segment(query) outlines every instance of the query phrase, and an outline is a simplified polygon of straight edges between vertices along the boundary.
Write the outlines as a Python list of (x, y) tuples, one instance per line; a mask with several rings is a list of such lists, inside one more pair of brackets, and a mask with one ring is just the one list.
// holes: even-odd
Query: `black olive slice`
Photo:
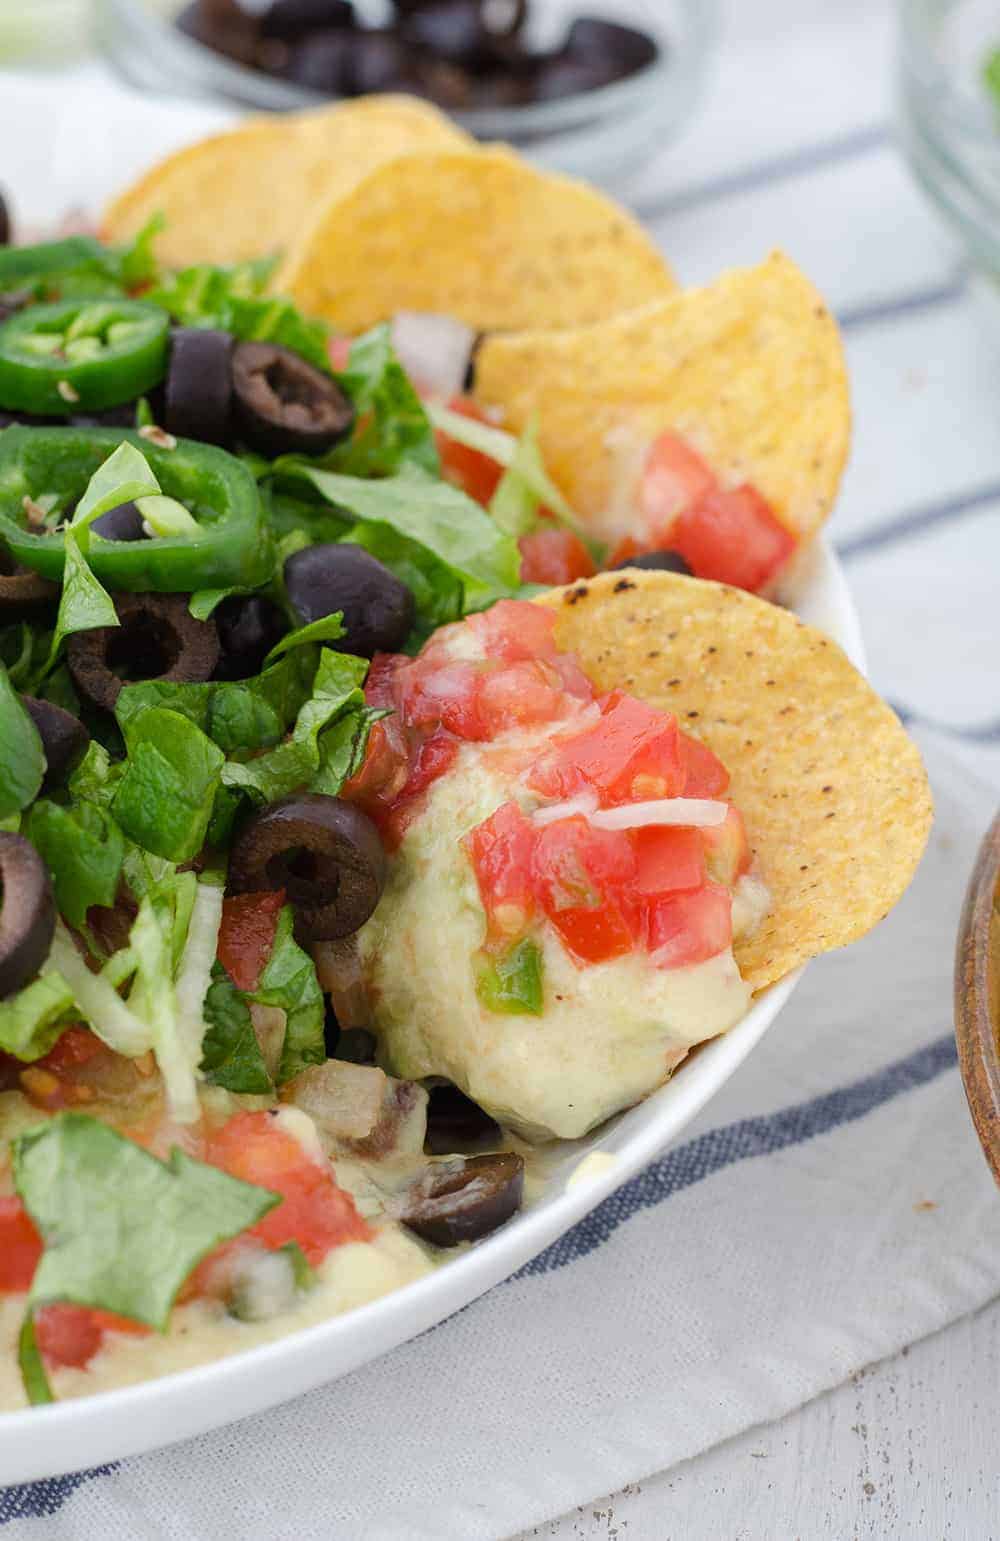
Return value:
[(165, 387), (164, 425), (171, 434), (224, 446), (230, 442), (232, 431), (232, 360), (234, 340), (231, 334), (218, 329), (178, 328), (172, 334), (170, 358)]
[(287, 453), (321, 454), (350, 434), (354, 420), (354, 406), (336, 382), (290, 349), (261, 341), (237, 344), (232, 356), (232, 378), (236, 424), (240, 436), (254, 449), (269, 457)]
[(289, 629), (284, 614), (274, 602), (261, 595), (233, 596), (223, 601), (213, 612), (222, 652), (214, 675), (217, 679), (232, 680), (245, 679), (260, 672), (265, 656)]
[(141, 540), (147, 538), (142, 515), (135, 502), (128, 501), (108, 511), (93, 522), (91, 529), (103, 539), (116, 542)]
[(41, 790), (43, 793), (62, 782), (84, 756), (91, 737), (81, 721), (68, 711), (48, 701), (25, 695), (21, 699), (39, 734), (46, 762), (46, 771)]
[(354, 8), (349, 0), (272, 0), (261, 20), (261, 34), (266, 37), (292, 41), (320, 29), (349, 28), (355, 24)]
[(26, 838), (16, 834), (0, 832), (0, 1000), (14, 995), (33, 978), (47, 957), (54, 934), (56, 912), (52, 884), (47, 870), (36, 850)]
[(430, 1088), (427, 1115), (427, 1133), (425, 1147), (428, 1153), (436, 1155), (452, 1154), (488, 1144), (499, 1143), (501, 1136), (500, 1126), (486, 1112), (455, 1085), (445, 1083)]
[(384, 887), (387, 863), (376, 826), (361, 810), (343, 800), (323, 794), (301, 794), (271, 804), (249, 819), (240, 831), (230, 855), (229, 888), (231, 893), (285, 890), (296, 911), (295, 935), (302, 942), (337, 939), (353, 934), (372, 915)]
[(405, 1225), (426, 1241), (439, 1247), (450, 1247), (477, 1240), (497, 1229), (519, 1209), (523, 1198), (524, 1160), (519, 1154), (504, 1152), (455, 1159), (430, 1166), (413, 1190), (400, 1217)]
[(684, 558), (678, 552), (670, 550), (654, 550), (636, 554), (616, 564), (611, 570), (619, 570), (629, 568), (666, 571), (688, 576), (692, 576), (692, 570)]
[(40, 614), (58, 602), (60, 587), (32, 571), (18, 567), (0, 546), (0, 626), (38, 618)]
[(413, 624), (415, 609), (413, 592), (382, 564), (361, 547), (351, 543), (326, 543), (305, 548), (285, 560), (284, 576), (288, 600), (304, 625), (342, 610), (345, 634), (337, 643), (342, 650), (369, 659), (376, 651), (392, 652), (400, 650)]
[(180, 682), (202, 682), (210, 679), (218, 661), (220, 647), (214, 622), (197, 620), (190, 615), (186, 595), (150, 593), (143, 594), (121, 593), (113, 597), (121, 625), (117, 628), (103, 628), (74, 634), (67, 644), (67, 665), (80, 692), (95, 705), (111, 712), (124, 685), (132, 681), (156, 679)]

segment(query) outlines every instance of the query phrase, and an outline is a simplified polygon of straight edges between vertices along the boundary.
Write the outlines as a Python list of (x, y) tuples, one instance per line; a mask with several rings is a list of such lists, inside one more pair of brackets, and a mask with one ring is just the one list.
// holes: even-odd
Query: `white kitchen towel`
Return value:
[(892, 917), (866, 942), (811, 966), (789, 1006), (759, 1048), (673, 1148), (540, 1258), (452, 1320), (363, 1370), (282, 1408), (166, 1451), (79, 1476), (0, 1491), (1, 1541), (193, 1541), (313, 1541), (494, 1541), (642, 1478), (760, 1421), (776, 1418), (877, 1359), (981, 1305), (1000, 1291), (1000, 1204), (973, 1133), (955, 1065), (950, 968), (962, 891), (997, 797), (946, 753), (925, 739), (938, 808), (936, 830), (916, 883)]

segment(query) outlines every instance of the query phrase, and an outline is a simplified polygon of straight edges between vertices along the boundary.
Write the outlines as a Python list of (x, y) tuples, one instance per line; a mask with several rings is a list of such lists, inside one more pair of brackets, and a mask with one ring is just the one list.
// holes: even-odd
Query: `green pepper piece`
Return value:
[(104, 269), (108, 263), (108, 252), (95, 238), (86, 236), (71, 236), (59, 240), (27, 246), (10, 246), (0, 248), (0, 290), (10, 291), (53, 274), (62, 274), (86, 268)]
[(15, 425), (0, 433), (0, 543), (24, 566), (60, 582), (66, 560), (63, 531), (41, 532), (26, 527), (24, 498), (55, 497), (57, 507), (68, 511), (83, 496), (93, 475), (121, 443), (129, 443), (142, 453), (163, 493), (190, 510), (198, 530), (131, 542), (110, 542), (92, 534), (87, 553), (88, 566), (101, 583), (112, 590), (192, 593), (200, 589), (234, 587), (254, 589), (272, 578), (275, 560), (274, 547), (254, 477), (239, 459), (214, 446), (181, 439), (172, 450), (129, 430), (92, 428), (36, 428)]
[(96, 411), (128, 402), (159, 383), (166, 373), (169, 338), (169, 316), (157, 306), (126, 299), (83, 301), (79, 299), (26, 307), (0, 324), (0, 408), (40, 415), (67, 416), (75, 412)]
[(484, 962), (477, 977), (477, 993), (483, 1005), (490, 1011), (513, 1015), (522, 1014), (541, 1015), (543, 1011), (543, 961), (541, 951), (536, 943), (526, 938), (515, 944), (499, 957)]

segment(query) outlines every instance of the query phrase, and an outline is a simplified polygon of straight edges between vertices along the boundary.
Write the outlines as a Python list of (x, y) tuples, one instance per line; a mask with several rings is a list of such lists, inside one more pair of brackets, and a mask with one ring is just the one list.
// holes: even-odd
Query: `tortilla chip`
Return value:
[(506, 425), (519, 432), (537, 412), (546, 465), (588, 527), (609, 542), (632, 531), (636, 486), (649, 446), (665, 430), (677, 431), (707, 461), (725, 487), (750, 481), (770, 504), (777, 518), (801, 538), (814, 533), (830, 513), (846, 460), (850, 430), (849, 388), (838, 327), (815, 289), (788, 257), (776, 252), (758, 268), (732, 271), (705, 288), (690, 290), (591, 327), (554, 336), (537, 333), (485, 339), (477, 355), (475, 392), (481, 403), (504, 409)]
[(127, 241), (158, 211), (168, 221), (155, 246), (164, 264), (179, 267), (198, 262), (231, 263), (290, 248), (329, 198), (339, 198), (377, 166), (411, 150), (471, 144), (469, 137), (429, 104), (403, 96), (373, 96), (301, 114), (252, 118), (234, 130), (204, 139), (162, 160), (115, 199), (105, 212), (101, 233), (111, 242)]
[(757, 867), (771, 894), (772, 910), (755, 934), (737, 943), (734, 951), (744, 978), (758, 991), (814, 956), (858, 939), (883, 919), (905, 890), (924, 850), (932, 818), (931, 798), (920, 755), (897, 719), (835, 643), (782, 608), (727, 586), (663, 573), (631, 570), (553, 591), (539, 601), (558, 608), (558, 646), (574, 651), (599, 689), (626, 688), (660, 709), (675, 711), (683, 728), (704, 741), (723, 760), (732, 777), (731, 795), (744, 817)]
[(535, 327), (565, 327), (595, 321), (673, 290), (675, 283), (653, 241), (631, 216), (585, 184), (561, 175), (541, 173), (502, 146), (480, 151), (427, 151), (378, 168), (342, 199), (335, 196), (276, 276), (275, 287), (348, 333), (357, 334), (403, 310), (448, 314), (481, 331)]

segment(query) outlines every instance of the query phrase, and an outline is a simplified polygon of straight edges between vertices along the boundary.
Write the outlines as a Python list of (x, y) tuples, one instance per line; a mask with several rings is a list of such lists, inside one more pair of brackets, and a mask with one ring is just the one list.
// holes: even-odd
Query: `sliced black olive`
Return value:
[(92, 531), (104, 539), (111, 541), (135, 541), (147, 538), (142, 515), (134, 501), (128, 501), (108, 511), (93, 522)]
[(36, 619), (58, 602), (60, 587), (29, 570), (18, 567), (0, 546), (0, 626)]
[(90, 740), (90, 735), (80, 720), (68, 711), (48, 701), (26, 695), (21, 698), (39, 733), (46, 762), (46, 771), (41, 790), (45, 792), (62, 782), (83, 757)]
[(232, 357), (235, 341), (231, 334), (218, 329), (178, 328), (172, 334), (170, 358), (165, 386), (164, 427), (172, 434), (224, 446), (230, 442), (232, 431)]
[(349, 543), (329, 543), (308, 547), (288, 558), (283, 568), (288, 600), (304, 624), (341, 611), (346, 634), (337, 643), (343, 651), (370, 658), (377, 651), (399, 651), (412, 626), (415, 608), (412, 591), (387, 568), (359, 546)]
[(401, 1215), (402, 1222), (426, 1241), (439, 1247), (450, 1247), (479, 1239), (497, 1229), (519, 1209), (523, 1197), (524, 1163), (521, 1155), (504, 1152), (456, 1159), (431, 1165), (414, 1189)]
[(237, 345), (232, 356), (232, 378), (236, 424), (240, 435), (250, 447), (269, 457), (287, 453), (321, 454), (350, 434), (354, 420), (354, 405), (334, 380), (291, 350), (271, 343), (251, 342)]
[(342, 89), (345, 95), (355, 96), (409, 88), (411, 71), (408, 50), (400, 38), (392, 31), (372, 29), (350, 33), (350, 47), (344, 66)]
[(497, 1144), (501, 1137), (500, 1127), (491, 1117), (456, 1086), (446, 1083), (430, 1088), (427, 1116), (427, 1133), (425, 1148), (429, 1154), (440, 1155), (452, 1154), (487, 1144)]
[(223, 601), (214, 612), (221, 652), (215, 675), (217, 679), (233, 680), (244, 679), (259, 673), (266, 655), (288, 630), (288, 625), (280, 608), (272, 601), (261, 595), (234, 596)]
[(0, 246), (5, 246), (10, 243), (12, 230), (9, 209), (8, 205), (2, 193), (0, 193)]
[(218, 635), (213, 621), (198, 621), (190, 614), (186, 595), (150, 593), (142, 594), (123, 593), (114, 596), (120, 626), (80, 632), (70, 638), (67, 647), (67, 663), (78, 690), (95, 705), (111, 712), (124, 685), (132, 681), (155, 679), (182, 682), (202, 682), (211, 678), (219, 657)]
[(340, 799), (322, 794), (302, 794), (273, 803), (249, 819), (239, 833), (231, 853), (228, 884), (232, 893), (285, 890), (296, 911), (296, 937), (304, 942), (345, 937), (356, 932), (373, 913), (385, 884), (386, 860), (376, 826), (360, 809)]
[(666, 571), (691, 576), (692, 570), (684, 558), (678, 552), (670, 550), (652, 550), (634, 555), (616, 564), (611, 570), (617, 570), (629, 568), (637, 568), (648, 570)]
[(588, 62), (596, 66), (603, 63), (610, 65), (615, 79), (623, 78), (651, 64), (658, 56), (659, 50), (655, 41), (647, 34), (634, 28), (592, 17), (579, 17), (572, 25), (567, 36), (566, 47), (571, 56), (582, 62)]
[(56, 913), (52, 884), (47, 869), (32, 844), (20, 835), (0, 832), (0, 999), (14, 995), (33, 978), (46, 959), (53, 939)]
[(336, 28), (352, 28), (355, 20), (354, 9), (349, 0), (272, 0), (261, 20), (261, 31), (265, 37), (293, 41), (321, 29)]

